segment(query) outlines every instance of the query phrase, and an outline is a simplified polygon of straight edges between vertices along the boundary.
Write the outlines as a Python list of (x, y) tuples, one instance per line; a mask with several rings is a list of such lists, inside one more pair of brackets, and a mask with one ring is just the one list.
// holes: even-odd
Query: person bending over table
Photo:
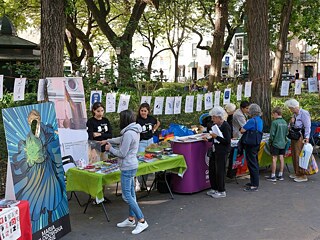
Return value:
[[(159, 128), (160, 124), (160, 123), (156, 118), (151, 115), (150, 114), (150, 107), (148, 103), (142, 103), (139, 108), (137, 118), (137, 123), (141, 125), (142, 129), (142, 131), (140, 135), (140, 139), (138, 152), (145, 152), (146, 147), (150, 146), (149, 145), (154, 143), (153, 138), (154, 132)], [(145, 190), (147, 189), (146, 182), (148, 178), (148, 174), (146, 175), (140, 176), (138, 177), (138, 181), (140, 186), (140, 190)]]
[[(127, 227), (135, 227), (131, 234), (138, 234), (145, 230), (148, 226), (147, 220), (145, 222), (144, 216), (136, 200), (134, 185), (134, 178), (136, 174), (138, 167), (138, 161), (137, 156), (139, 144), (139, 139), (142, 129), (140, 125), (136, 123), (136, 116), (132, 110), (125, 110), (120, 113), (120, 127), (121, 131), (120, 133), (122, 136), (116, 138), (108, 139), (105, 148), (106, 151), (110, 151), (111, 153), (119, 158), (118, 162), (121, 173), (121, 181), (122, 197), (125, 202), (129, 205), (129, 214), (128, 218), (121, 222), (116, 225), (120, 228)], [(111, 144), (119, 144), (119, 149), (113, 148)], [(135, 217), (138, 221), (137, 226), (135, 223)]]
[(309, 112), (301, 108), (298, 101), (294, 99), (290, 99), (285, 102), (285, 106), (288, 107), (293, 114), (293, 116), (290, 121), (290, 125), (293, 125), (295, 129), (300, 130), (301, 134), (300, 138), (297, 140), (291, 140), (291, 148), (293, 165), (295, 173), (288, 176), (293, 179), (296, 182), (302, 182), (309, 181), (303, 169), (299, 167), (299, 156), (303, 148), (304, 144), (309, 142), (310, 135), (311, 129), (311, 118)]
[[(95, 102), (92, 107), (92, 113), (93, 117), (92, 117), (88, 120), (86, 126), (87, 124), (88, 139), (97, 141), (101, 146), (101, 153), (105, 153), (105, 145), (107, 141), (107, 139), (112, 138), (112, 130), (111, 125), (108, 119), (104, 117), (103, 118), (104, 113), (104, 109), (103, 105), (99, 102)], [(104, 154), (102, 154), (102, 157), (104, 157)]]
[[(227, 114), (222, 107), (218, 106), (210, 110), (209, 115), (211, 115), (213, 123), (217, 125), (222, 133), (223, 137), (217, 135), (216, 133), (209, 132), (213, 139), (213, 152), (212, 157), (209, 158), (209, 176), (210, 184), (212, 189), (206, 194), (214, 198), (221, 198), (226, 197), (225, 184), (225, 177), (226, 163), (227, 157), (231, 147), (231, 129), (229, 125), (225, 120), (227, 118)], [(204, 137), (204, 141), (208, 138)]]
[[(245, 154), (250, 174), (250, 183), (246, 183), (246, 188), (242, 189), (247, 192), (253, 192), (258, 191), (259, 183), (259, 172), (258, 153), (260, 146), (260, 142), (256, 145), (249, 145), (243, 144), (243, 147), (245, 151)], [(240, 131), (242, 134), (249, 130), (256, 130), (262, 133), (263, 129), (263, 121), (260, 116), (262, 115), (260, 106), (256, 104), (252, 104), (249, 106), (248, 113), (251, 118), (248, 121), (243, 127)]]

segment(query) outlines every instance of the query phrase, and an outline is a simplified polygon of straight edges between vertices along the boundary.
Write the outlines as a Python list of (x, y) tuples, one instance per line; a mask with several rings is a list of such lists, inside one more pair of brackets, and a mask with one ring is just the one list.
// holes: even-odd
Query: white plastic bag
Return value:
[(299, 156), (299, 166), (304, 169), (308, 169), (308, 166), (309, 160), (312, 154), (313, 150), (313, 148), (311, 144), (309, 143), (305, 144), (304, 144), (303, 148)]

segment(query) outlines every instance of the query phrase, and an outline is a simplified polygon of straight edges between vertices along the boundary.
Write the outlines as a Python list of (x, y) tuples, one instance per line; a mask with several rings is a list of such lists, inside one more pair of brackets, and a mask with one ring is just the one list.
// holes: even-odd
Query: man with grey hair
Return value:
[(291, 139), (291, 148), (293, 165), (295, 173), (290, 175), (289, 177), (294, 179), (295, 182), (302, 182), (309, 181), (303, 169), (299, 167), (299, 155), (303, 148), (304, 143), (308, 143), (309, 141), (311, 129), (311, 118), (309, 112), (301, 108), (300, 107), (299, 102), (295, 99), (290, 99), (285, 102), (285, 106), (289, 108), (289, 110), (294, 114), (290, 121), (290, 125), (296, 130), (301, 132), (301, 137), (297, 140)]
[(233, 137), (236, 138), (240, 138), (241, 136), (240, 129), (246, 124), (247, 120), (247, 116), (250, 103), (247, 101), (242, 101), (240, 104), (240, 108), (235, 111), (233, 115), (232, 123), (233, 127)]

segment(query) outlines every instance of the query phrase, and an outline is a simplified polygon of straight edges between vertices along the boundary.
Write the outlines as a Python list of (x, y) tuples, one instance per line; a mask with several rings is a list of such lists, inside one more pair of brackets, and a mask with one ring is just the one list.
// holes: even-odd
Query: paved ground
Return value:
[[(125, 239), (154, 240), (170, 239), (187, 240), (229, 240), (239, 239), (254, 240), (288, 239), (293, 240), (320, 240), (320, 173), (309, 177), (309, 182), (297, 183), (288, 178), (288, 172), (285, 172), (285, 181), (273, 183), (267, 182), (264, 177), (269, 171), (261, 171), (259, 192), (247, 193), (242, 190), (244, 184), (249, 180), (240, 178), (238, 185), (234, 182), (227, 183), (227, 197), (222, 199), (216, 199), (206, 196), (205, 191), (189, 195), (174, 194), (175, 199), (171, 200), (168, 194), (163, 194), (153, 191), (150, 196), (140, 199), (139, 203), (149, 224), (149, 228), (144, 232), (136, 236), (131, 234), (131, 229), (120, 229), (116, 227), (116, 223), (125, 219), (128, 213), (127, 205), (122, 201), (121, 197), (116, 197), (114, 193), (114, 185), (109, 188), (106, 195), (112, 202), (106, 205), (111, 221), (107, 222), (101, 207), (90, 205), (86, 214), (82, 214), (84, 208), (80, 208), (74, 198), (70, 202), (70, 213), (72, 232), (65, 236), (62, 240), (97, 240), (101, 239), (120, 240)], [(77, 193), (83, 203), (87, 198), (86, 194)]]

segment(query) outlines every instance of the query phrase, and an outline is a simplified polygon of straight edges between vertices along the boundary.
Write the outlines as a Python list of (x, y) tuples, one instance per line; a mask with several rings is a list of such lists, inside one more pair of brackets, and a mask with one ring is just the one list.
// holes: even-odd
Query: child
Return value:
[[(126, 227), (135, 227), (131, 234), (138, 234), (145, 230), (148, 226), (147, 221), (145, 221), (144, 216), (137, 202), (134, 187), (134, 178), (136, 174), (138, 167), (138, 163), (137, 154), (139, 146), (139, 140), (142, 129), (140, 125), (136, 123), (136, 117), (133, 111), (129, 110), (125, 110), (120, 113), (120, 126), (121, 132), (119, 133), (123, 136), (116, 138), (108, 139), (105, 147), (106, 151), (110, 151), (111, 153), (119, 158), (118, 162), (121, 173), (121, 183), (122, 197), (125, 202), (129, 205), (129, 216), (124, 221), (117, 224), (117, 227), (121, 228)], [(120, 144), (118, 149), (113, 148), (111, 144)], [(135, 218), (138, 220), (136, 225)]]
[[(286, 142), (286, 138), (288, 131), (288, 126), (286, 122), (282, 117), (282, 111), (280, 107), (275, 107), (272, 111), (272, 116), (274, 119), (272, 122), (270, 130), (270, 139), (269, 137), (270, 150), (272, 157), (272, 169), (271, 176), (265, 180), (270, 181), (274, 182), (278, 180), (282, 181), (283, 180), (284, 158)], [(280, 163), (280, 167), (278, 176), (275, 175), (277, 158), (279, 155)]]

